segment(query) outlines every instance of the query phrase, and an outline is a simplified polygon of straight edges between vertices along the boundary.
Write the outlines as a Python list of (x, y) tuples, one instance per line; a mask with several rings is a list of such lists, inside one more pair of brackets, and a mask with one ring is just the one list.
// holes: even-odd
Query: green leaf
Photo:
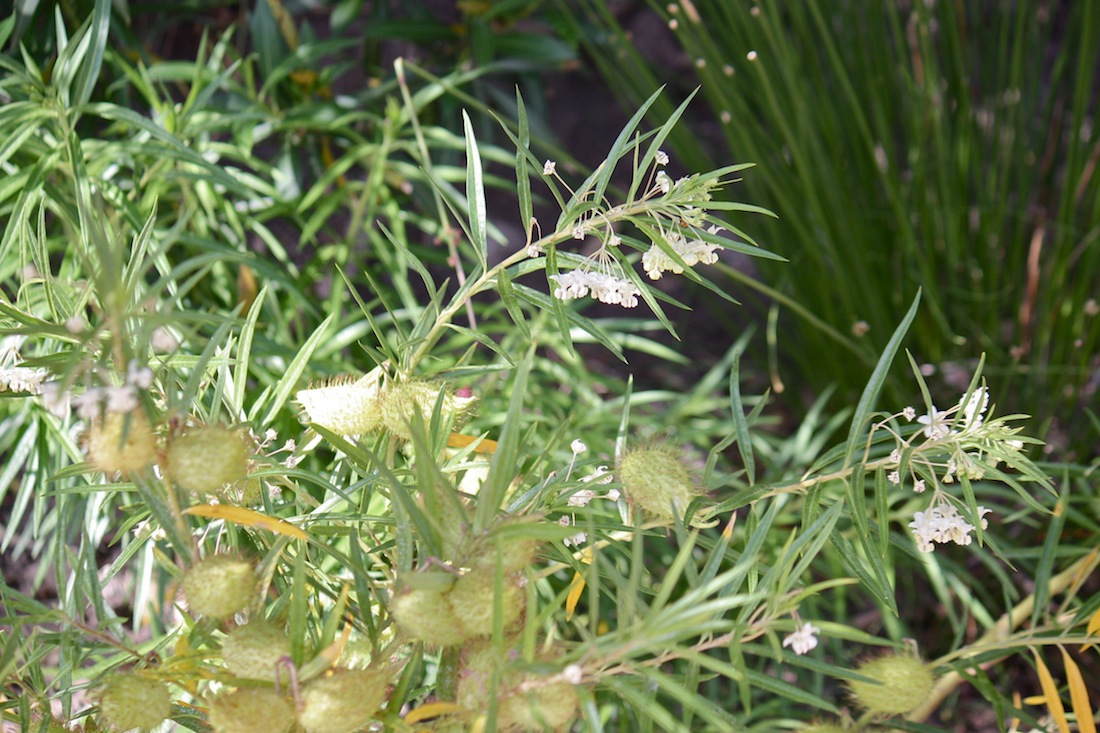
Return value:
[(512, 386), (512, 393), (507, 413), (500, 433), (497, 450), (493, 457), (488, 476), (480, 490), (475, 519), (475, 528), (479, 531), (488, 528), (503, 502), (509, 487), (519, 471), (520, 436), (524, 421), (522, 415), (527, 379), (533, 363), (534, 351), (529, 351), (517, 369)]
[(734, 354), (729, 377), (729, 390), (731, 411), (738, 450), (741, 456), (750, 487), (755, 483), (755, 461), (748, 424), (745, 417), (739, 383), (739, 362), (742, 351), (738, 350)]
[[(328, 334), (329, 327), (337, 315), (331, 313), (318, 327), (302, 346), (283, 374), (276, 386), (261, 425), (268, 425), (272, 423), (278, 413), (283, 407), (296, 387), (313, 353)], [(261, 406), (258, 402), (249, 413), (255, 416)]]
[(70, 103), (77, 108), (89, 101), (99, 76), (110, 29), (111, 9), (111, 0), (96, 0), (88, 26), (88, 34), (89, 48), (81, 61), (74, 80), (75, 87), (71, 92)]
[(469, 228), (477, 259), (483, 270), (488, 269), (487, 260), (487, 214), (481, 157), (468, 114), (463, 110), (462, 114), (466, 148), (466, 193)]
[(877, 363), (858, 403), (851, 425), (847, 441), (847, 449), (843, 465), (845, 468), (849, 466), (858, 447), (862, 447), (862, 436), (864, 425), (873, 409), (879, 393), (886, 380), (894, 358), (916, 314), (921, 297), (919, 289), (902, 323), (898, 326)]
[(531, 185), (528, 168), (529, 161), (530, 133), (525, 104), (517, 85), (516, 96), (518, 131), (518, 137), (515, 166), (516, 170), (517, 191), (521, 220), (521, 226), (526, 233), (530, 231), (533, 212)]

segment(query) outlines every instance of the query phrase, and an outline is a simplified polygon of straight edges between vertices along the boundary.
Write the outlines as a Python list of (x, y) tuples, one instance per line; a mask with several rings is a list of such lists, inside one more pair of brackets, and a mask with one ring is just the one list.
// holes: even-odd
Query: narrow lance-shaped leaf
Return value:
[(902, 322), (895, 331), (878, 362), (862, 394), (853, 417), (847, 441), (847, 449), (843, 466), (849, 466), (856, 451), (859, 446), (864, 424), (872, 411), (898, 349), (916, 314), (922, 293), (918, 290), (912, 304)]
[(465, 137), (467, 174), (466, 179), (466, 191), (469, 227), (477, 258), (483, 269), (487, 269), (487, 216), (482, 165), (479, 151), (469, 116), (463, 111), (463, 124)]

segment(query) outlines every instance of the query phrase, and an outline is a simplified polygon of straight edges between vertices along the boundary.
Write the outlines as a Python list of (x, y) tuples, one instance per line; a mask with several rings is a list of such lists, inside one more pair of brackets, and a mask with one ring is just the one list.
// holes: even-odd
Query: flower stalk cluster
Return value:
[[(643, 270), (651, 280), (658, 280), (667, 272), (681, 274), (698, 264), (712, 264), (718, 261), (718, 251), (722, 248), (718, 225), (713, 223), (706, 210), (713, 188), (720, 182), (713, 178), (685, 177), (673, 181), (662, 168), (669, 163), (668, 154), (658, 150), (655, 154), (648, 182), (639, 198), (627, 205), (594, 208), (568, 226), (570, 238), (582, 241), (592, 234), (600, 239), (600, 247), (573, 269), (548, 276), (554, 284), (553, 296), (559, 300), (568, 301), (590, 296), (602, 302), (629, 308), (637, 307), (641, 291), (625, 270), (622, 257), (612, 254), (623, 244), (623, 238), (616, 230), (616, 223), (628, 220), (649, 237), (649, 246), (642, 255)], [(555, 162), (547, 160), (543, 169), (543, 176), (552, 177), (568, 187), (558, 174)], [(525, 250), (529, 256), (538, 257), (543, 247), (530, 245)]]

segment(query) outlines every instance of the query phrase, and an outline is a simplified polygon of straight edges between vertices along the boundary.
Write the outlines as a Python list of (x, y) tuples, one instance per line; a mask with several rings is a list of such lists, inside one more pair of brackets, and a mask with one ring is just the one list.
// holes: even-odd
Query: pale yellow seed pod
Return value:
[(308, 733), (347, 733), (362, 728), (374, 715), (385, 700), (385, 695), (388, 684), (388, 674), (375, 670), (354, 670), (338, 669), (328, 676), (311, 681), (304, 690), (298, 720)]
[(208, 713), (209, 722), (216, 733), (283, 733), (288, 730), (295, 720), (294, 709), (290, 702), (270, 688), (242, 688), (235, 691), (219, 695), (210, 702)]
[(694, 482), (679, 450), (670, 445), (628, 449), (618, 465), (617, 475), (622, 485), (623, 493), (627, 499), (658, 519), (672, 521), (673, 512), (682, 513), (696, 493)]
[(137, 729), (146, 731), (156, 727), (171, 714), (171, 694), (164, 683), (131, 673), (120, 673), (111, 676), (96, 695), (100, 708), (100, 713), (113, 730), (122, 732)]
[(394, 596), (390, 604), (390, 610), (400, 630), (415, 640), (438, 646), (452, 646), (464, 642), (468, 635), (455, 618), (450, 605), (445, 595), (437, 590), (427, 589), (409, 589)]
[(872, 713), (891, 715), (907, 713), (924, 703), (931, 693), (936, 680), (929, 666), (913, 655), (906, 653), (897, 653), (875, 658), (861, 664), (856, 672), (877, 682), (868, 682), (853, 680), (848, 681), (849, 688), (859, 705)]
[(167, 467), (171, 479), (183, 487), (198, 494), (215, 494), (228, 485), (246, 478), (250, 453), (245, 430), (216, 426), (207, 426), (191, 429), (171, 440), (167, 450)]
[(382, 426), (382, 415), (380, 409), (380, 371), (376, 370), (355, 381), (337, 378), (327, 384), (298, 391), (295, 398), (302, 406), (308, 421), (342, 436), (361, 435), (375, 431)]
[[(290, 656), (290, 641), (285, 631), (280, 625), (257, 619), (235, 629), (228, 634), (222, 646), (223, 659), (227, 668), (237, 677), (248, 679), (275, 681), (277, 665), (282, 658)], [(279, 676), (286, 678), (285, 672)]]
[(156, 458), (156, 440), (148, 420), (140, 409), (130, 413), (107, 413), (99, 420), (92, 421), (87, 440), (87, 457), (95, 468), (108, 474), (118, 473), (127, 474), (153, 464)]
[(198, 562), (185, 574), (182, 583), (183, 592), (192, 613), (218, 619), (226, 618), (244, 609), (251, 602), (257, 586), (257, 579), (253, 566), (245, 560), (226, 555), (214, 555)]

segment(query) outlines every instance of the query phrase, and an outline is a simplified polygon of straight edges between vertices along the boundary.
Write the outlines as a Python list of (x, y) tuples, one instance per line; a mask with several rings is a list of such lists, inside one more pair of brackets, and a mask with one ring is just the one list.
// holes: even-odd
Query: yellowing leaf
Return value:
[(571, 619), (585, 586), (585, 581), (582, 575), (578, 572), (574, 576), (566, 601), (567, 620)]
[(1069, 725), (1056, 683), (1039, 654), (1033, 650), (1033, 654), (1046, 704), (1051, 716), (1058, 726), (1059, 733), (1070, 733)]
[(246, 508), (222, 504), (214, 505), (196, 505), (184, 510), (184, 513), (214, 519), (222, 519), (233, 523), (273, 532), (301, 540), (308, 540), (309, 536), (305, 531), (288, 522)]
[(1095, 721), (1087, 687), (1078, 666), (1069, 654), (1062, 648), (1062, 653), (1070, 695), (1071, 702), (1080, 733), (1096, 733)]
[(466, 709), (456, 703), (446, 702), (434, 702), (423, 705), (408, 712), (404, 719), (408, 723), (414, 723), (444, 715), (465, 713)]
[[(458, 433), (451, 433), (448, 439), (448, 447), (457, 448), (464, 448), (479, 440), (479, 436), (470, 436)], [(497, 442), (486, 438), (481, 440), (473, 450), (477, 453), (483, 453), (492, 454), (496, 452), (498, 446)]]
[[(1089, 636), (1100, 636), (1100, 608), (1090, 617), (1086, 630), (1086, 634)], [(1091, 643), (1082, 648), (1084, 649), (1095, 645)]]

